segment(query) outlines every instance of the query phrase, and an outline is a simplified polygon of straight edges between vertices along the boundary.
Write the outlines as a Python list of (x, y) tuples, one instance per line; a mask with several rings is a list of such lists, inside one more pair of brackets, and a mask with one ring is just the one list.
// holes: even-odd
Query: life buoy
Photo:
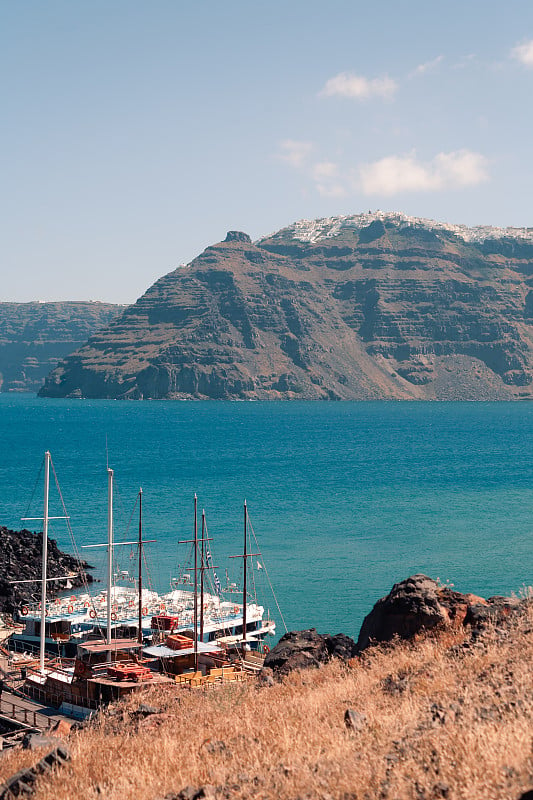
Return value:
[(68, 607), (68, 612), (69, 614), (73, 613), (74, 609), (73, 605), (71, 603)]
[(91, 609), (89, 613), (90, 618), (95, 619), (97, 615), (95, 610), (93, 609)]
[(29, 611), (29, 609), (27, 606), (23, 606), (21, 610), (21, 614), (24, 616), (28, 615)]
[(148, 609), (147, 607), (143, 607), (142, 610), (142, 614), (143, 616), (147, 616), (148, 614)]
[(233, 613), (236, 614), (240, 611), (238, 610), (240, 610), (238, 605), (235, 605), (233, 608)]
[(84, 609), (89, 608), (90, 605), (88, 601), (85, 601), (84, 604)]
[(132, 600), (130, 600), (128, 604), (128, 607), (133, 608), (134, 606), (134, 601)]
[(166, 611), (166, 605), (163, 603), (161, 603), (160, 606), (160, 611)]
[(111, 614), (111, 619), (112, 621), (116, 621), (117, 619), (117, 614), (114, 610)]
[(270, 651), (270, 649), (268, 645), (264, 644), (262, 648), (262, 652), (265, 654), (269, 653)]

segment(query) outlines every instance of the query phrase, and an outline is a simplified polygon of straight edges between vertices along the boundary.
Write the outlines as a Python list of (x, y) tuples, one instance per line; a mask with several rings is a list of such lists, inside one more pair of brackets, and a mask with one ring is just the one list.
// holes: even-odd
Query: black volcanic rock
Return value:
[[(42, 533), (32, 533), (27, 530), (16, 532), (0, 525), (0, 612), (12, 614), (26, 602), (40, 600), (40, 584), (42, 549)], [(90, 583), (94, 578), (85, 571), (91, 567), (85, 562), (79, 563), (76, 558), (59, 550), (55, 539), (48, 538), (47, 565), (48, 577), (69, 575), (72, 587), (83, 586), (83, 579)], [(48, 591), (51, 596), (65, 588), (65, 580), (48, 582)], [(10, 581), (35, 579), (35, 583), (16, 584)]]
[(253, 244), (247, 234), (231, 230), (224, 241), (209, 247), (192, 262), (162, 277), (132, 306), (61, 363), (47, 378), (40, 395), (54, 397), (216, 399), (533, 399), (533, 302), (530, 295), (533, 270), (533, 233), (467, 229), (381, 213), (297, 223)]
[(316, 629), (312, 628), (304, 631), (292, 631), (285, 634), (267, 655), (263, 665), (265, 670), (271, 670), (276, 677), (281, 677), (296, 669), (304, 669), (312, 667), (317, 667), (327, 662), (333, 657), (345, 660), (352, 658), (358, 652), (356, 642), (344, 634), (331, 635), (317, 633)]

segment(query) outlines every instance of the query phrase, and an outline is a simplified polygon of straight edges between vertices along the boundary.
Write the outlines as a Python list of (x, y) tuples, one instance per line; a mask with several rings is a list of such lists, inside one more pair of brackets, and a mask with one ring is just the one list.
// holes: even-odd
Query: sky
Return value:
[(0, 63), (2, 103), (0, 197), (1, 301), (96, 300), (133, 303), (156, 279), (225, 237), (227, 230), (243, 230), (255, 240), (298, 220), (381, 209), (466, 225), (533, 226), (531, 195), (533, 160), (533, 4), (528, 0), (395, 1), (316, 0), (90, 0), (0, 0)]

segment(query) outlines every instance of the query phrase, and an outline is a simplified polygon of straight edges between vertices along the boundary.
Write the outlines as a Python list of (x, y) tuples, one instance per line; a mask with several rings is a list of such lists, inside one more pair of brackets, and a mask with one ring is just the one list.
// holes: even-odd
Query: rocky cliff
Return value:
[[(32, 533), (28, 530), (12, 531), (0, 525), (0, 611), (12, 614), (27, 602), (37, 602), (40, 598), (40, 581), (42, 550), (42, 533)], [(48, 574), (50, 578), (69, 575), (70, 586), (74, 588), (82, 586), (87, 582), (92, 582), (93, 578), (86, 570), (92, 568), (84, 561), (80, 563), (74, 556), (62, 552), (54, 539), (48, 539)], [(65, 589), (66, 580), (49, 581), (48, 591), (51, 597)], [(15, 583), (11, 581), (31, 581), (33, 582)]]
[(162, 277), (136, 303), (64, 361), (48, 376), (41, 395), (136, 398), (351, 399), (513, 399), (533, 397), (533, 232), (529, 229), (465, 228), (381, 212), (313, 221), (302, 221), (252, 244), (248, 235), (231, 231), (223, 242), (210, 246), (191, 263)]
[(26, 391), (37, 392), (48, 374), (59, 361), (82, 345), (93, 332), (105, 326), (122, 310), (121, 306), (96, 302), (61, 302), (47, 303), (31, 302), (27, 303), (0, 303), (0, 391)]

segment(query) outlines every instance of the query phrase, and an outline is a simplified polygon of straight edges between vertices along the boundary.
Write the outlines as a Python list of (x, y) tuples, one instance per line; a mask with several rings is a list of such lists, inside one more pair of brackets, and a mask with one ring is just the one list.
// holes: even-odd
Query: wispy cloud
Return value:
[(464, 149), (458, 151), (437, 154), (430, 162), (423, 162), (417, 159), (415, 153), (404, 156), (389, 156), (374, 162), (361, 165), (359, 169), (360, 188), (365, 195), (379, 194), (389, 196), (404, 192), (426, 192), (474, 186), (488, 180), (487, 159), (481, 154)]
[(312, 142), (299, 140), (287, 139), (280, 143), (279, 147), (280, 149), (277, 155), (278, 159), (283, 161), (295, 168), (303, 167), (313, 152), (314, 146)]
[(346, 187), (343, 185), (341, 172), (338, 164), (330, 161), (322, 161), (312, 165), (310, 171), (310, 175), (315, 184), (315, 187), (320, 195), (331, 197), (341, 197), (347, 194)]
[(435, 58), (429, 61), (419, 64), (409, 75), (410, 78), (417, 77), (425, 74), (435, 69), (443, 60), (444, 56), (440, 55)]
[(527, 67), (533, 67), (533, 40), (530, 40), (514, 47), (511, 52), (511, 56)]
[(392, 96), (398, 87), (397, 82), (387, 76), (379, 78), (373, 78), (371, 79), (348, 72), (343, 72), (329, 79), (322, 90), (320, 91), (319, 96), (325, 97), (338, 96), (355, 99), (362, 100), (374, 97), (378, 97), (387, 98)]
[(456, 62), (452, 64), (452, 70), (461, 70), (469, 67), (475, 63), (478, 57), (472, 53), (466, 55), (461, 58)]

